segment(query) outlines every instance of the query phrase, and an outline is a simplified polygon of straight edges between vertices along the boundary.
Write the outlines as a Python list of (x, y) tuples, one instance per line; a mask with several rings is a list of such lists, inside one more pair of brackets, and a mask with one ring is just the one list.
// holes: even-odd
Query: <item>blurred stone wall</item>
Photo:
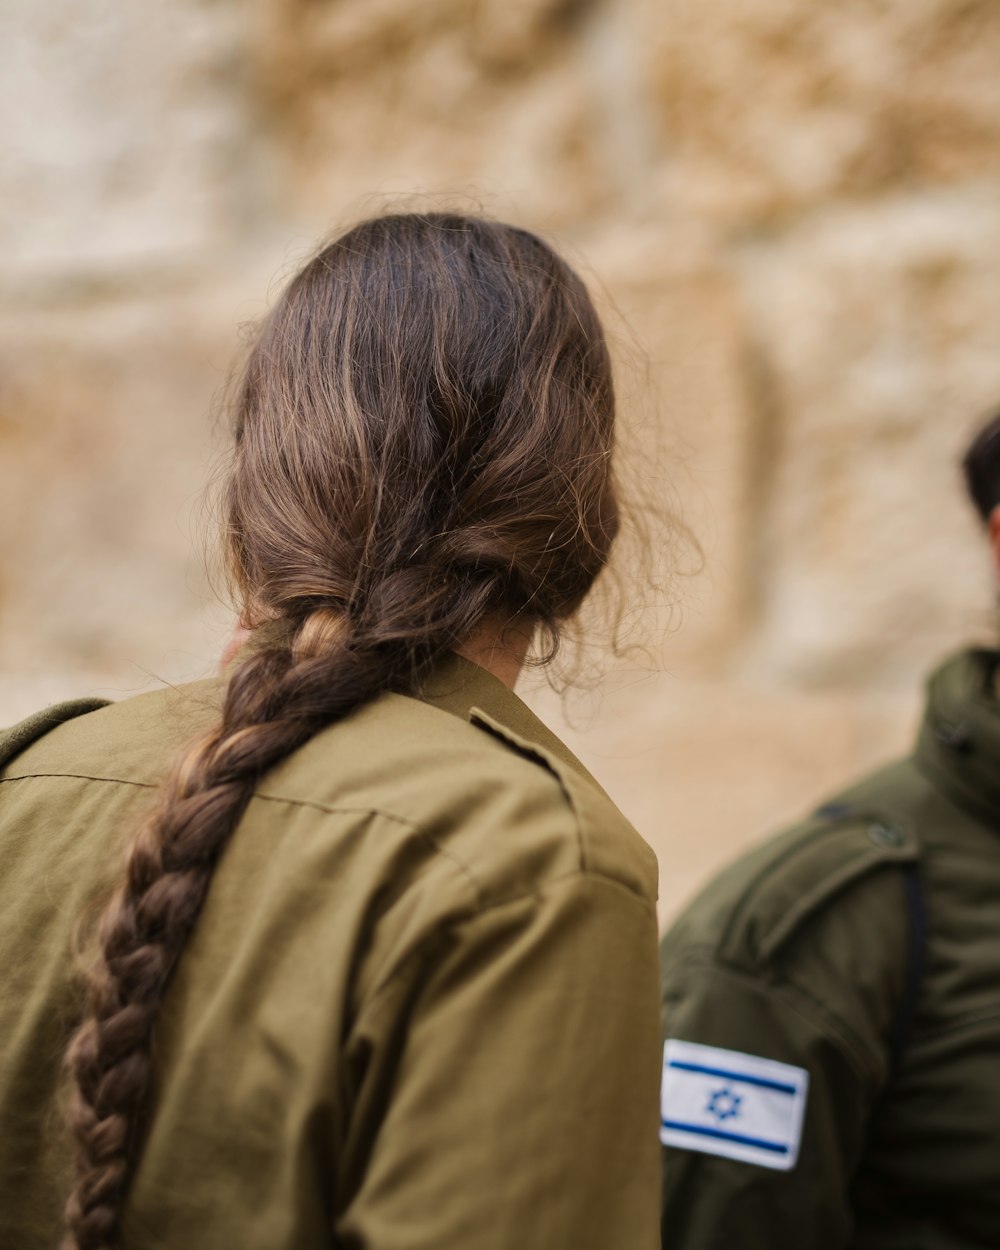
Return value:
[(0, 725), (54, 699), (97, 689), (117, 695), (210, 671), (229, 622), (204, 576), (202, 486), (224, 437), (213, 414), (241, 324), (261, 315), (278, 282), (331, 226), (398, 202), (475, 204), (548, 233), (595, 282), (619, 351), (626, 447), (640, 490), (691, 528), (702, 552), (652, 522), (659, 567), (673, 572), (669, 602), (635, 592), (631, 637), (648, 651), (611, 666), (600, 692), (560, 698), (529, 685), (529, 697), (566, 736), (660, 853), (665, 916), (723, 858), (858, 769), (904, 748), (912, 733), (922, 674), (942, 650), (991, 633), (994, 586), (988, 554), (961, 494), (955, 461), (975, 423), (1000, 397), (1000, 5), (986, 0), (538, 0), (150, 0), (138, 7), (105, 0), (9, 0), (0, 47), (0, 236), (0, 522)]

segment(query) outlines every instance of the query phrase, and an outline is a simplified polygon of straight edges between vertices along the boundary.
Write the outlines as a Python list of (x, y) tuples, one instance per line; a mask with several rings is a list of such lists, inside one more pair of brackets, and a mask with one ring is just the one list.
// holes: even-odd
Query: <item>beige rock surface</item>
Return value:
[(633, 497), (651, 505), (652, 566), (668, 589), (629, 592), (628, 637), (646, 652), (611, 666), (600, 695), (531, 694), (660, 852), (666, 915), (727, 855), (861, 768), (905, 748), (918, 710), (920, 677), (942, 650), (992, 632), (993, 573), (958, 483), (955, 460), (977, 419), (1000, 397), (1000, 9), (992, 0), (885, 0), (811, 6), (795, 0), (434, 0), (417, 6), (397, 0), (196, 0), (128, 7), (102, 0), (6, 5), (0, 42), (0, 241), (0, 524), (0, 725), (52, 699), (98, 689), (121, 696), (157, 680), (180, 680), (210, 670), (227, 628), (227, 613), (202, 571), (203, 483), (224, 440), (216, 402), (243, 323), (261, 315), (276, 284), (333, 224), (396, 202), (477, 204), (550, 233), (594, 281), (618, 349), (627, 476)]

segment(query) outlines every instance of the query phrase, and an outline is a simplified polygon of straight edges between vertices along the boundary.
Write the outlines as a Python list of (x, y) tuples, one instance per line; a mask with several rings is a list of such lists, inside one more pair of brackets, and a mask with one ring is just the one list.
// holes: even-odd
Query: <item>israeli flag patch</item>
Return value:
[(670, 1147), (712, 1154), (778, 1170), (791, 1170), (797, 1162), (810, 1075), (805, 1069), (754, 1055), (672, 1039), (665, 1042), (661, 1091), (661, 1141)]

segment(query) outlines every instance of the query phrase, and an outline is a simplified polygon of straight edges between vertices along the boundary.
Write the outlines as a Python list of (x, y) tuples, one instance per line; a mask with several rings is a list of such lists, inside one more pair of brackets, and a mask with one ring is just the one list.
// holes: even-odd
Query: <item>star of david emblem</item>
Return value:
[(740, 1109), (743, 1100), (742, 1095), (736, 1094), (727, 1085), (712, 1092), (709, 1102), (706, 1108), (706, 1112), (711, 1115), (720, 1123), (737, 1117), (741, 1114)]

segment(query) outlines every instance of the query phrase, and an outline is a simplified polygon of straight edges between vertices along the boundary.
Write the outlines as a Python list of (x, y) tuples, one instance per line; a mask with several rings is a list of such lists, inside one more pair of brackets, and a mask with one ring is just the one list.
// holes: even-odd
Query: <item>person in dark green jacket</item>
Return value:
[[(662, 1247), (676, 1250), (982, 1250), (1000, 1244), (1000, 651), (972, 648), (946, 661), (929, 680), (926, 708), (915, 752), (826, 800), (806, 821), (751, 851), (724, 871), (690, 904), (661, 942), (661, 975), (664, 1046), (661, 1093)], [(1000, 418), (981, 431), (965, 457), (967, 484), (1000, 557)]]
[[(235, 396), (235, 443), (224, 486), (224, 534), (245, 637), (219, 678), (105, 705), (91, 700), (52, 707), (0, 737), (0, 1250), (54, 1250), (65, 1218), (65, 1250), (655, 1250), (658, 1240), (658, 1150), (655, 1121), (659, 1058), (655, 857), (592, 779), (510, 690), (536, 630), (546, 650), (604, 568), (618, 525), (612, 470), (614, 404), (609, 361), (598, 316), (579, 278), (547, 245), (524, 229), (441, 213), (391, 215), (362, 223), (321, 250), (292, 281), (261, 329)], [(84, 988), (75, 940), (82, 927)]]

